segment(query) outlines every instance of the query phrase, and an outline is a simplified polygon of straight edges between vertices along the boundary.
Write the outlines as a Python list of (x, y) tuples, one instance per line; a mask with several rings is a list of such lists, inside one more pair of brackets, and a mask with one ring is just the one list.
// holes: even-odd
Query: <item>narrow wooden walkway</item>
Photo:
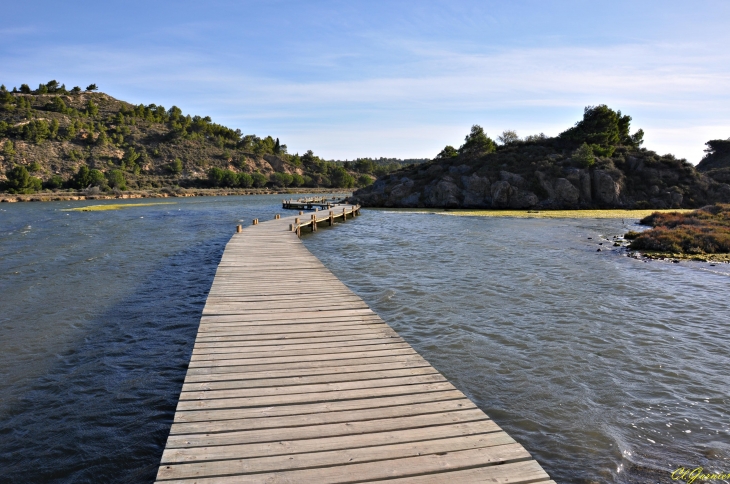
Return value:
[(384, 481), (391, 483), (516, 483), (553, 482), (529, 454), (431, 366), (308, 251), (290, 228), (293, 216), (253, 225), (234, 235), (223, 254), (203, 312), (195, 345), (157, 477), (159, 483), (352, 483)]

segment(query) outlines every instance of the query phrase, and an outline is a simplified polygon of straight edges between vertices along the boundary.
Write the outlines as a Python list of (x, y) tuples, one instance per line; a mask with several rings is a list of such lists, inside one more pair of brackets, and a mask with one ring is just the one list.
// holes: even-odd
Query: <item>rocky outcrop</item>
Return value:
[(507, 146), (480, 159), (466, 158), (437, 159), (427, 164), (404, 170), (399, 175), (380, 180), (371, 186), (357, 191), (353, 200), (366, 206), (453, 208), (541, 209), (608, 208), (694, 208), (717, 202), (730, 203), (730, 185), (718, 182), (698, 172), (684, 160), (679, 160), (669, 155), (661, 156), (646, 150), (618, 149), (612, 158), (598, 158), (592, 167), (584, 167), (572, 159), (568, 150), (560, 151), (549, 143), (558, 143), (547, 139), (544, 146), (527, 145)]
[(618, 204), (619, 198), (621, 191), (621, 185), (614, 180), (609, 173), (599, 170), (593, 171), (593, 191), (595, 196), (595, 200), (600, 204), (606, 206), (614, 206)]
[(487, 177), (479, 176), (475, 173), (470, 176), (462, 176), (461, 181), (464, 188), (464, 195), (463, 206), (469, 208), (485, 208), (491, 206), (491, 185)]
[(428, 185), (424, 191), (424, 204), (429, 207), (444, 208), (455, 208), (461, 206), (463, 195), (460, 189), (450, 176), (445, 176), (435, 184)]

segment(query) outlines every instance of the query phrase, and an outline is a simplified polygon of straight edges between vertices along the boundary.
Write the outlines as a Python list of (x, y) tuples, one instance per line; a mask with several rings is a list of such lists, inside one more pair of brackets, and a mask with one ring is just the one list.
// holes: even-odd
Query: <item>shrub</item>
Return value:
[(579, 148), (574, 151), (572, 155), (572, 159), (580, 166), (587, 168), (592, 167), (595, 163), (595, 158), (593, 149), (588, 144), (584, 142)]
[(31, 177), (27, 169), (22, 166), (16, 166), (6, 172), (7, 180), (6, 184), (10, 193), (17, 193), (24, 194), (33, 193), (40, 190), (42, 187), (42, 183), (39, 178)]
[(107, 171), (106, 178), (110, 187), (114, 189), (126, 190), (126, 181), (125, 177), (124, 172), (118, 169)]
[(256, 172), (251, 175), (252, 176), (253, 184), (254, 187), (260, 188), (265, 186), (267, 182), (267, 180), (266, 176), (258, 172)]
[(271, 180), (276, 186), (286, 187), (290, 186), (293, 182), (293, 178), (291, 174), (281, 172), (277, 172), (271, 175)]
[(365, 187), (370, 185), (374, 182), (374, 178), (371, 177), (367, 175), (363, 174), (358, 177), (357, 184), (358, 187)]
[(253, 180), (252, 176), (247, 173), (239, 173), (237, 179), (237, 185), (244, 188), (248, 188), (252, 186), (253, 184)]

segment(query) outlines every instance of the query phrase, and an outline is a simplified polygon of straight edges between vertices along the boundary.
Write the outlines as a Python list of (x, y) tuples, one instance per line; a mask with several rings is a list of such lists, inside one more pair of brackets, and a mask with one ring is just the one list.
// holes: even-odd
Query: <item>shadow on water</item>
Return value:
[(170, 257), (140, 283), (133, 294), (111, 307), (89, 325), (91, 329), (75, 348), (58, 355), (56, 364), (45, 374), (28, 385), (28, 390), (4, 413), (0, 422), (0, 465), (3, 482), (153, 482), (167, 437), (192, 349), (201, 313), (219, 261), (230, 235), (215, 237)]

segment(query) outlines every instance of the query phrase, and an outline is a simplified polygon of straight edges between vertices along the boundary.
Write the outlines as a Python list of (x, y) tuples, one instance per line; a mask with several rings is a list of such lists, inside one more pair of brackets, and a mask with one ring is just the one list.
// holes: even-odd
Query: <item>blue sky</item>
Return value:
[(646, 130), (645, 147), (699, 162), (706, 140), (730, 137), (730, 2), (726, 1), (559, 1), (362, 1), (56, 2), (7, 2), (0, 17), (0, 81), (9, 87), (57, 80), (69, 86), (96, 83), (106, 94), (135, 103), (177, 105), (186, 113), (209, 115), (219, 123), (261, 136), (272, 135), (288, 145), (290, 153), (311, 150), (326, 158), (351, 159), (362, 156), (433, 157), (445, 144), (459, 145), (472, 124), (481, 124), (493, 138), (506, 129), (516, 129), (521, 136), (541, 132), (554, 136), (580, 119), (584, 106), (604, 103), (634, 117), (633, 127)]

